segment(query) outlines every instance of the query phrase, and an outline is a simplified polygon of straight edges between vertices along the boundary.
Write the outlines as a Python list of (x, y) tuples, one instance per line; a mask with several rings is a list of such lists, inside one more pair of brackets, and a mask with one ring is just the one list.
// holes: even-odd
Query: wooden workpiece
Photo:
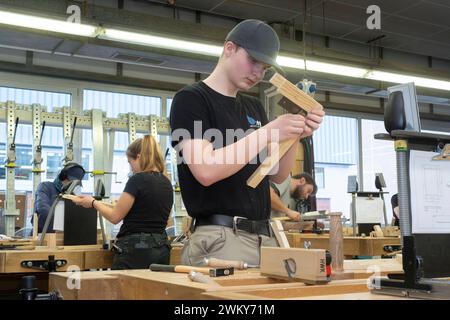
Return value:
[[(401, 239), (398, 237), (352, 237), (344, 236), (343, 241), (343, 252), (345, 257), (356, 256), (380, 256), (388, 253), (383, 250), (383, 246), (397, 246), (401, 245)], [(311, 248), (316, 249), (325, 249), (329, 250), (329, 243), (330, 239), (328, 234), (321, 234), (321, 235), (309, 233), (298, 233), (286, 232), (286, 235), (289, 241), (291, 247), (304, 248), (304, 242), (308, 240), (311, 244)]]
[[(276, 72), (269, 80), (271, 84), (275, 86), (280, 94), (288, 99), (300, 109), (309, 112), (315, 108), (322, 110), (323, 106), (319, 103), (281, 75)], [(282, 142), (278, 144), (278, 152), (274, 152), (273, 147), (271, 151), (272, 155), (267, 157), (247, 181), (247, 185), (255, 189), (268, 173), (277, 165), (279, 161), (284, 155), (299, 139), (290, 139)]]
[(344, 258), (343, 247), (343, 238), (341, 218), (342, 213), (339, 212), (329, 213), (330, 219), (330, 235), (329, 233), (330, 240), (329, 245), (329, 249), (332, 259), (332, 267), (335, 272), (343, 272), (343, 262)]
[(14, 249), (15, 250), (31, 250), (35, 248), (36, 242), (36, 241), (29, 239), (10, 239), (6, 240), (0, 240), (0, 250)]
[(270, 221), (270, 226), (278, 243), (278, 246), (282, 248), (290, 248), (290, 244), (285, 234), (281, 221), (277, 220), (272, 220), (274, 221)]
[[(75, 195), (65, 194), (61, 196), (63, 197), (62, 198), (70, 200), (74, 200), (81, 198), (81, 197)], [(97, 202), (103, 204), (112, 208), (116, 207), (114, 203), (112, 203), (104, 201), (97, 200)]]
[[(195, 282), (191, 281), (186, 274), (166, 272), (154, 272), (147, 270), (102, 271), (74, 273), (62, 272), (51, 273), (49, 280), (49, 290), (57, 290), (62, 294), (63, 298), (69, 300), (73, 299), (82, 300), (99, 299), (114, 300), (118, 299), (133, 300), (149, 299), (168, 300), (187, 299), (191, 300), (220, 299), (308, 299), (312, 297), (319, 299), (337, 298), (343, 294), (343, 298), (361, 299), (391, 299), (391, 297), (370, 294), (367, 287), (367, 279), (372, 273), (366, 271), (369, 265), (388, 271), (396, 271), (401, 270), (401, 263), (394, 259), (386, 263), (380, 259), (373, 259), (360, 263), (351, 262), (348, 266), (356, 274), (360, 272), (360, 276), (356, 276), (351, 280), (332, 281), (325, 285), (310, 285), (262, 276), (257, 268), (243, 271), (237, 270), (233, 276), (212, 278), (215, 284)], [(75, 283), (78, 281), (79, 287), (68, 288), (67, 283)], [(344, 261), (344, 267), (348, 264)]]

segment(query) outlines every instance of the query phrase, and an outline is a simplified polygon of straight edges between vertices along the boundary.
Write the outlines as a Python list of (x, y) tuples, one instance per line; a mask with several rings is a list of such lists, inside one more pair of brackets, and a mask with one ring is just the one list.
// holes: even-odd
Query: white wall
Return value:
[(347, 187), (348, 175), (357, 175), (357, 169), (356, 165), (350, 166), (327, 164), (321, 164), (317, 163), (315, 167), (323, 167), (325, 179), (324, 184), (325, 188), (318, 190), (316, 197), (319, 198), (331, 198), (330, 207), (331, 211), (336, 212), (342, 212), (344, 217), (350, 218), (350, 212), (351, 194), (347, 194)]

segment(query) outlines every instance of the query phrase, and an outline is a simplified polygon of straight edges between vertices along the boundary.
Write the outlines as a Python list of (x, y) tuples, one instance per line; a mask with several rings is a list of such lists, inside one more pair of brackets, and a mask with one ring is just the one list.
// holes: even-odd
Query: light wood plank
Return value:
[[(268, 81), (275, 86), (280, 94), (287, 98), (301, 109), (302, 109), (308, 112), (315, 108), (322, 110), (323, 106), (292, 83), (281, 75), (277, 73)], [(286, 153), (298, 140), (296, 139), (290, 139), (292, 140), (287, 140), (275, 145), (274, 153), (270, 156), (266, 158), (263, 162), (251, 176), (247, 181), (247, 185), (255, 189), (259, 184), (279, 162), (279, 161)]]

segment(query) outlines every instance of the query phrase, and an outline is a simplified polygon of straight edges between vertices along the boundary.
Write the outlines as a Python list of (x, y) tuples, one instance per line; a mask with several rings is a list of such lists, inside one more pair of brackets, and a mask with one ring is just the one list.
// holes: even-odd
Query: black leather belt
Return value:
[(244, 231), (255, 234), (265, 235), (271, 237), (271, 232), (269, 222), (269, 220), (249, 220), (245, 218), (237, 216), (233, 217), (225, 215), (216, 214), (207, 217), (195, 218), (191, 227), (192, 232), (197, 226), (212, 225), (218, 225), (231, 228), (236, 231), (236, 229)]

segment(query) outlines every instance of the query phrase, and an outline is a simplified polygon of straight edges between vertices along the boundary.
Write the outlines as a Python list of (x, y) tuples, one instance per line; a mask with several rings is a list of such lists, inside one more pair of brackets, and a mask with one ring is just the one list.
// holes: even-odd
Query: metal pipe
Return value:
[(397, 146), (398, 142), (396, 140), (396, 153), (397, 171), (398, 191), (399, 213), (400, 227), (402, 238), (406, 236), (410, 236), (412, 232), (411, 223), (411, 214), (409, 190), (409, 151), (407, 148), (407, 142), (404, 140), (402, 140), (402, 147)]

